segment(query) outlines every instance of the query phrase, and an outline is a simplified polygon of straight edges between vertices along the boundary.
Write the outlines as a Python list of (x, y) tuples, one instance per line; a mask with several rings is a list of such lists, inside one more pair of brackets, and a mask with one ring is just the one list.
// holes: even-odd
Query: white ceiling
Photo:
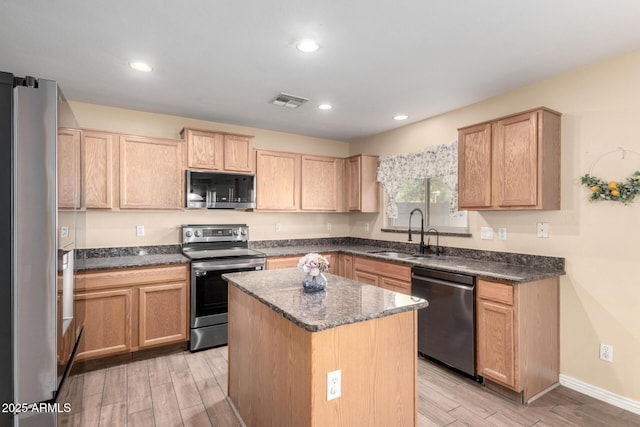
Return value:
[[(182, 1), (160, 0), (0, 0), (0, 70), (57, 80), (68, 99), (348, 141), (415, 122), (605, 58), (640, 49), (640, 0), (314, 0), (194, 0)], [(298, 109), (277, 107), (269, 103), (281, 91), (311, 100)], [(304, 36), (315, 36), (322, 48), (314, 54), (297, 52), (293, 43)], [(155, 71), (146, 75), (128, 68), (128, 62), (138, 59), (151, 63)], [(315, 107), (324, 101), (333, 104), (333, 111), (320, 111)], [(410, 116), (406, 122), (395, 122), (391, 117), (401, 112)]]

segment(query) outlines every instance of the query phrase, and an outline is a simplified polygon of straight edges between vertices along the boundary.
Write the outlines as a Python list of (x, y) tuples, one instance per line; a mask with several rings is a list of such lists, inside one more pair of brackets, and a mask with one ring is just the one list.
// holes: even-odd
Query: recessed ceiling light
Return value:
[(130, 67), (138, 71), (147, 72), (149, 72), (153, 70), (151, 66), (146, 63), (138, 61), (134, 61), (129, 63)]
[(331, 104), (327, 104), (326, 103), (318, 105), (318, 109), (323, 110), (331, 110), (333, 108)]
[(300, 40), (296, 45), (296, 48), (301, 51), (307, 53), (314, 52), (318, 50), (319, 46), (315, 40), (308, 38)]
[(400, 114), (393, 117), (394, 120), (399, 121), (405, 120), (409, 117), (408, 116), (403, 114)]

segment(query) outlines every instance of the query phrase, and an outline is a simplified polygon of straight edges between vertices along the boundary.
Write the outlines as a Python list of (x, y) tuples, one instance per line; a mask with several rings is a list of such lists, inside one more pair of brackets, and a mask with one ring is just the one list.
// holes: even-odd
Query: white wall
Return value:
[[(430, 145), (452, 142), (457, 139), (457, 128), (544, 105), (562, 113), (562, 203), (559, 211), (505, 212), (470, 212), (469, 219), (472, 238), (441, 237), (441, 243), (450, 246), (565, 257), (567, 275), (561, 278), (561, 373), (640, 403), (640, 199), (628, 206), (613, 202), (591, 203), (587, 201), (589, 190), (579, 184), (579, 177), (588, 172), (593, 161), (602, 154), (621, 146), (640, 153), (640, 138), (637, 131), (640, 120), (640, 51), (561, 75), (449, 113), (352, 143), (350, 149), (352, 153), (387, 154), (418, 151)], [(622, 180), (640, 168), (640, 156), (628, 152), (623, 161), (622, 155), (608, 155), (596, 164), (592, 174), (608, 180)], [(361, 214), (351, 217), (351, 236), (363, 235), (363, 222), (375, 221), (373, 237), (388, 240), (405, 241), (407, 236), (380, 232), (384, 215), (369, 216)], [(479, 240), (480, 226), (507, 227), (509, 240)], [(614, 363), (608, 363), (598, 359), (599, 342), (614, 346)], [(536, 239), (535, 222), (549, 222), (552, 233), (548, 239)]]

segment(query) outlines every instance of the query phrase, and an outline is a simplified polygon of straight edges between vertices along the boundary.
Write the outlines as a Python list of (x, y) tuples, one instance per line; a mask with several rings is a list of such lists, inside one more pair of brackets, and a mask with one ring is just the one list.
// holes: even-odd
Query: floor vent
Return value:
[(272, 100), (272, 104), (279, 106), (282, 106), (290, 108), (296, 108), (308, 101), (308, 99), (296, 96), (295, 96), (282, 93)]

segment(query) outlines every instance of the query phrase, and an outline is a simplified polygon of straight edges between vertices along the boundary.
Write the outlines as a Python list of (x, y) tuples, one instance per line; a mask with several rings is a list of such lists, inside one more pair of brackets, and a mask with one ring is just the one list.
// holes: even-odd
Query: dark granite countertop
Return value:
[(309, 245), (305, 246), (287, 246), (262, 248), (258, 249), (269, 257), (303, 255), (310, 252), (319, 252), (323, 253), (340, 252), (354, 255), (412, 266), (419, 266), (439, 270), (453, 272), (514, 283), (524, 283), (564, 275), (565, 271), (554, 262), (545, 263), (545, 257), (540, 257), (523, 255), (511, 257), (514, 262), (501, 262), (479, 259), (475, 259), (457, 256), (438, 256), (432, 255), (407, 259), (402, 259), (382, 255), (375, 252), (388, 251), (395, 251), (391, 246), (387, 248), (377, 246), (361, 245)]
[(302, 287), (302, 279), (304, 275), (299, 269), (288, 269), (256, 271), (224, 274), (223, 277), (232, 285), (257, 299), (298, 326), (313, 333), (347, 324), (360, 322), (426, 307), (429, 303), (423, 299), (402, 294), (358, 282), (342, 277), (325, 273), (328, 282), (326, 290), (313, 293), (306, 293)]
[(114, 269), (120, 268), (137, 267), (174, 264), (184, 264), (189, 263), (189, 259), (179, 253), (171, 254), (158, 254), (136, 255), (112, 256), (80, 259), (76, 264), (76, 269), (80, 271)]

